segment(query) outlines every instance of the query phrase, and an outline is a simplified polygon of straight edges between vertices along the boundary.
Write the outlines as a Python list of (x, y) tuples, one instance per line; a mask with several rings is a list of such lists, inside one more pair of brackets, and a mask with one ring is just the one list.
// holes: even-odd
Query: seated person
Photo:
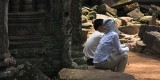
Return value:
[(120, 42), (118, 34), (120, 33), (116, 25), (115, 19), (111, 18), (111, 19), (104, 20), (103, 23), (104, 28), (105, 26), (105, 31), (104, 35), (100, 41), (98, 46), (95, 52), (94, 57), (94, 58), (93, 62), (96, 68), (107, 69), (114, 69), (114, 71), (119, 72), (124, 72), (127, 62), (128, 58), (128, 54), (127, 53), (129, 50), (129, 48), (125, 46), (120, 44)]
[(88, 65), (93, 65), (93, 59), (95, 52), (96, 49), (98, 45), (101, 38), (104, 34), (103, 31), (104, 33), (104, 27), (102, 26), (103, 20), (104, 19), (96, 19), (94, 22), (94, 26), (95, 32), (92, 33), (89, 37), (84, 45), (83, 53), (85, 54), (85, 59)]

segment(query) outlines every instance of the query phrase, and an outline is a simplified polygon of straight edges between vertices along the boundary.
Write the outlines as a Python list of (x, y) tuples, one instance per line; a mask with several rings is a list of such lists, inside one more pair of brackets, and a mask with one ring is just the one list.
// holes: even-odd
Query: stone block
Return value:
[(140, 26), (141, 28), (141, 24), (133, 24), (131, 25), (119, 27), (119, 30), (124, 33), (129, 34), (137, 34), (139, 31)]
[(143, 53), (146, 47), (146, 44), (143, 43), (143, 41), (136, 41), (135, 51), (136, 50), (138, 52)]
[(127, 16), (129, 16), (133, 18), (139, 18), (144, 16), (144, 14), (138, 9), (134, 9), (134, 10), (128, 13)]
[(36, 67), (29, 63), (24, 63), (26, 64), (23, 64), (19, 66), (18, 67), (20, 71), (19, 72), (18, 76), (15, 78), (18, 80), (51, 80), (49, 78), (38, 69)]
[(146, 44), (148, 48), (152, 50), (152, 49), (158, 52), (159, 54), (160, 52), (160, 32), (152, 31), (151, 32), (147, 32), (144, 36), (143, 40), (145, 44)]
[(139, 8), (139, 4), (137, 2), (127, 5), (123, 6), (124, 10), (124, 11), (128, 12), (133, 10), (137, 8)]
[(67, 69), (66, 68), (62, 69), (59, 73), (60, 77), (60, 79), (65, 80), (136, 80), (133, 76), (125, 73), (110, 72), (106, 71), (108, 72), (101, 70), (86, 70), (72, 69)]
[(103, 5), (98, 5), (97, 10), (98, 13), (102, 14), (106, 14), (106, 12), (107, 12), (114, 16), (117, 15), (117, 10), (106, 5), (107, 4), (101, 4)]
[(147, 25), (142, 25), (139, 30), (138, 36), (141, 38), (142, 41), (144, 37), (147, 32), (154, 31), (160, 32), (160, 27), (159, 26)]

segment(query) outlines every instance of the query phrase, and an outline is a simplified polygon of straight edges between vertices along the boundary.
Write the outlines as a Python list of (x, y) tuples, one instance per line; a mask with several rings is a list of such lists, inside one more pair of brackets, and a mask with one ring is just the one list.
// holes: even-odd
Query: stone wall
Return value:
[[(18, 2), (12, 2), (15, 4), (10, 5), (9, 16), (9, 29), (10, 46), (10, 50), (12, 54), (16, 59), (18, 64), (24, 63), (25, 61), (29, 62), (45, 73), (49, 76), (56, 75), (57, 72), (61, 69), (65, 67), (66, 68), (77, 68), (79, 64), (80, 65), (84, 64), (82, 49), (81, 30), (82, 30), (80, 26), (81, 24), (80, 11), (81, 9), (79, 0), (40, 0), (42, 1), (36, 0), (23, 0), (23, 2), (20, 1), (22, 0), (14, 0)], [(18, 3), (20, 7), (23, 3), (23, 5), (27, 5), (21, 8), (19, 7), (14, 7), (18, 5), (14, 5)], [(33, 1), (31, 2), (28, 1)], [(26, 6), (31, 6), (29, 7)]]

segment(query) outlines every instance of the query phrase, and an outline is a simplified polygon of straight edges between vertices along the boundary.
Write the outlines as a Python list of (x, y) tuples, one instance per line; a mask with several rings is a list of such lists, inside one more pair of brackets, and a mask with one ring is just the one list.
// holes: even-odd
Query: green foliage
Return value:
[(133, 21), (137, 21), (143, 24), (149, 24), (149, 20), (147, 19), (138, 18), (134, 18)]

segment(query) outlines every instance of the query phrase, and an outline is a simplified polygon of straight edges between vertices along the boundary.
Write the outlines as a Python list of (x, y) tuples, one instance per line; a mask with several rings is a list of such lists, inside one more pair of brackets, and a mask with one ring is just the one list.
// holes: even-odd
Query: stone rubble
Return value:
[[(144, 38), (148, 39), (152, 41), (147, 35), (149, 35), (150, 32), (151, 31), (157, 31), (156, 33), (158, 34), (154, 35), (151, 35), (150, 33), (150, 36), (154, 36), (155, 38), (157, 38), (156, 40), (157, 43), (160, 42), (159, 37), (158, 39), (155, 35), (159, 35), (160, 31), (159, 27), (158, 27), (160, 24), (160, 16), (159, 11), (160, 13), (160, 7), (154, 4), (149, 5), (137, 0), (138, 1), (132, 0), (134, 1), (128, 0), (122, 1), (117, 2), (117, 3), (113, 1), (103, 0), (105, 1), (100, 4), (93, 5), (91, 6), (87, 6), (88, 13), (93, 11), (96, 13), (97, 13), (95, 18), (95, 13), (93, 18), (88, 20), (89, 21), (84, 23), (86, 23), (91, 22), (89, 23), (93, 24), (92, 22), (96, 19), (102, 19), (113, 18), (117, 18), (117, 22), (118, 24), (120, 32), (121, 30), (120, 39), (121, 43), (125, 44), (129, 44), (131, 49), (142, 53), (142, 52), (145, 53), (145, 51), (149, 51), (147, 47), (148, 42), (144, 41)], [(87, 31), (88, 31), (88, 35), (87, 33), (86, 36), (85, 41), (87, 38), (94, 30), (91, 26)], [(160, 47), (159, 46), (152, 43), (150, 44), (155, 45), (153, 50), (155, 49), (156, 52), (159, 52)], [(82, 13), (85, 12), (84, 9), (86, 9), (86, 6), (83, 6), (82, 9)], [(84, 30), (84, 25), (82, 25), (82, 30)], [(87, 14), (83, 15), (83, 16), (87, 16), (85, 15)], [(86, 32), (86, 29), (85, 31), (82, 32)], [(112, 4), (113, 2), (114, 4), (114, 5)], [(95, 0), (90, 0), (93, 1)], [(85, 17), (81, 17), (83, 18)], [(151, 51), (153, 52), (155, 51)], [(155, 2), (156, 4), (156, 1)], [(129, 37), (131, 38), (128, 38)]]

